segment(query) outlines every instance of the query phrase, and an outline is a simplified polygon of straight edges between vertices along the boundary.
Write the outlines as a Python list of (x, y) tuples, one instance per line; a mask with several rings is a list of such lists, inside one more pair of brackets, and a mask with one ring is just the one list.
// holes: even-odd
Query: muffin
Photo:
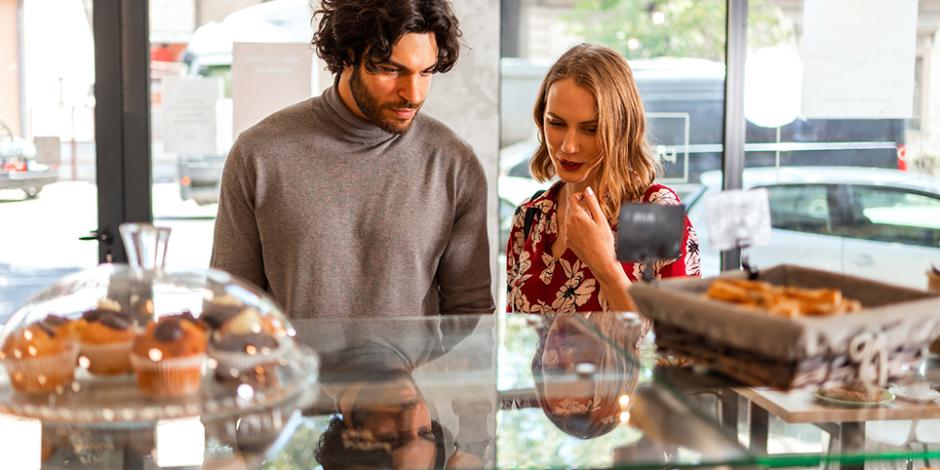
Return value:
[(283, 321), (272, 315), (263, 316), (257, 309), (238, 305), (211, 305), (206, 308), (200, 318), (213, 332), (213, 337), (217, 339), (227, 335), (241, 335), (265, 333), (277, 337), (283, 337), (287, 335), (286, 327)]
[(141, 392), (154, 398), (168, 398), (185, 396), (198, 392), (200, 384), (207, 343), (205, 330), (189, 317), (177, 315), (161, 318), (158, 322), (148, 325), (146, 332), (135, 339), (130, 357)]
[(78, 347), (73, 339), (59, 330), (63, 323), (57, 327), (43, 319), (11, 334), (4, 342), (0, 355), (10, 377), (11, 383), (15, 390), (26, 393), (46, 393), (54, 391), (71, 383), (73, 379)]
[(79, 365), (87, 369), (91, 373), (101, 375), (115, 375), (133, 372), (129, 357), (131, 348), (136, 334), (134, 322), (128, 313), (109, 310), (96, 309), (83, 313), (78, 338), (80, 353)]
[(80, 321), (76, 321), (70, 320), (65, 317), (53, 314), (49, 314), (40, 323), (53, 330), (56, 334), (60, 334), (71, 340), (77, 341), (81, 325)]
[(244, 383), (260, 388), (265, 388), (277, 384), (276, 368), (279, 360), (283, 355), (284, 349), (279, 340), (267, 333), (249, 333), (240, 335), (233, 334), (224, 336), (210, 344), (208, 354), (216, 362), (214, 378), (221, 384), (237, 386)]

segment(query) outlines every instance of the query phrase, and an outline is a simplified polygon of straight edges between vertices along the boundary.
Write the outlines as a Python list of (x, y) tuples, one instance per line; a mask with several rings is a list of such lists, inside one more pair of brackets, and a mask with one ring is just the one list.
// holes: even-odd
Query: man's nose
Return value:
[(417, 105), (423, 101), (423, 82), (424, 78), (419, 74), (410, 74), (400, 78), (399, 97), (413, 105)]

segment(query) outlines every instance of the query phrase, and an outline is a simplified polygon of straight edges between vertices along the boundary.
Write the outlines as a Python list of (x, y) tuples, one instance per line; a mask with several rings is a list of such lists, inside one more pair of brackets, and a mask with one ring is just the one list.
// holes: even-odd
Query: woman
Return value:
[[(623, 203), (681, 204), (678, 197), (669, 187), (654, 183), (656, 165), (646, 140), (644, 111), (630, 68), (622, 56), (607, 47), (582, 44), (569, 50), (552, 66), (540, 87), (534, 112), (540, 144), (530, 164), (533, 175), (542, 183), (558, 175), (559, 180), (547, 191), (524, 201), (516, 211), (507, 249), (508, 301), (510, 311), (536, 313), (585, 311), (634, 310), (634, 305), (627, 291), (631, 283), (642, 277), (643, 266), (637, 263), (620, 263), (615, 258), (613, 229)], [(697, 240), (687, 219), (680, 256), (676, 259), (657, 262), (651, 267), (656, 278), (700, 275)]]

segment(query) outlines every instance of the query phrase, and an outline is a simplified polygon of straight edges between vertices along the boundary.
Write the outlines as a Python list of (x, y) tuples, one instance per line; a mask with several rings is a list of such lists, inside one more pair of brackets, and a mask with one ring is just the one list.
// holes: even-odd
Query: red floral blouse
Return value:
[[(507, 247), (507, 311), (529, 313), (607, 311), (608, 306), (598, 282), (588, 268), (568, 248), (558, 259), (552, 256), (550, 249), (557, 237), (556, 204), (562, 182), (558, 182), (547, 191), (534, 199), (524, 201), (515, 213)], [(655, 262), (652, 270), (656, 279), (681, 276), (700, 276), (700, 259), (697, 237), (687, 217), (681, 252), (677, 259)], [(669, 205), (680, 205), (680, 200), (673, 190), (663, 185), (655, 183), (648, 188), (643, 197), (645, 203)], [(625, 272), (631, 281), (641, 280), (643, 267), (641, 263), (621, 263)], [(528, 235), (524, 238), (524, 225), (525, 213), (530, 206), (539, 208), (531, 224)]]

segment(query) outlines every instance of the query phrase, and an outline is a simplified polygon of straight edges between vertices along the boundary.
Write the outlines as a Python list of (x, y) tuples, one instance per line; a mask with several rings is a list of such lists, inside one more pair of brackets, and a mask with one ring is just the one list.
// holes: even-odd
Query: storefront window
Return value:
[[(771, 187), (770, 207), (774, 227), (770, 244), (744, 250), (757, 267), (789, 262), (920, 288), (926, 287), (925, 273), (931, 263), (940, 263), (940, 227), (923, 221), (935, 220), (940, 199), (937, 128), (933, 113), (931, 68), (937, 53), (933, 43), (940, 23), (930, 9), (919, 9), (917, 0), (893, 3), (865, 2), (853, 9), (853, 22), (846, 22), (832, 2), (769, 2), (757, 13), (754, 6), (763, 2), (749, 2), (748, 55), (745, 76), (746, 153), (744, 187)], [(701, 207), (693, 207), (690, 215), (697, 226), (707, 227)], [(767, 18), (774, 18), (784, 34), (765, 35)], [(703, 259), (717, 259), (719, 254), (708, 245), (703, 239)], [(716, 274), (715, 263), (703, 263), (704, 274)], [(720, 188), (708, 186), (706, 194)]]
[(29, 297), (65, 274), (93, 266), (98, 262), (98, 243), (78, 240), (97, 226), (94, 112), (95, 104), (94, 85), (95, 66), (91, 0), (1, 0), (0, 5), (0, 320)]

